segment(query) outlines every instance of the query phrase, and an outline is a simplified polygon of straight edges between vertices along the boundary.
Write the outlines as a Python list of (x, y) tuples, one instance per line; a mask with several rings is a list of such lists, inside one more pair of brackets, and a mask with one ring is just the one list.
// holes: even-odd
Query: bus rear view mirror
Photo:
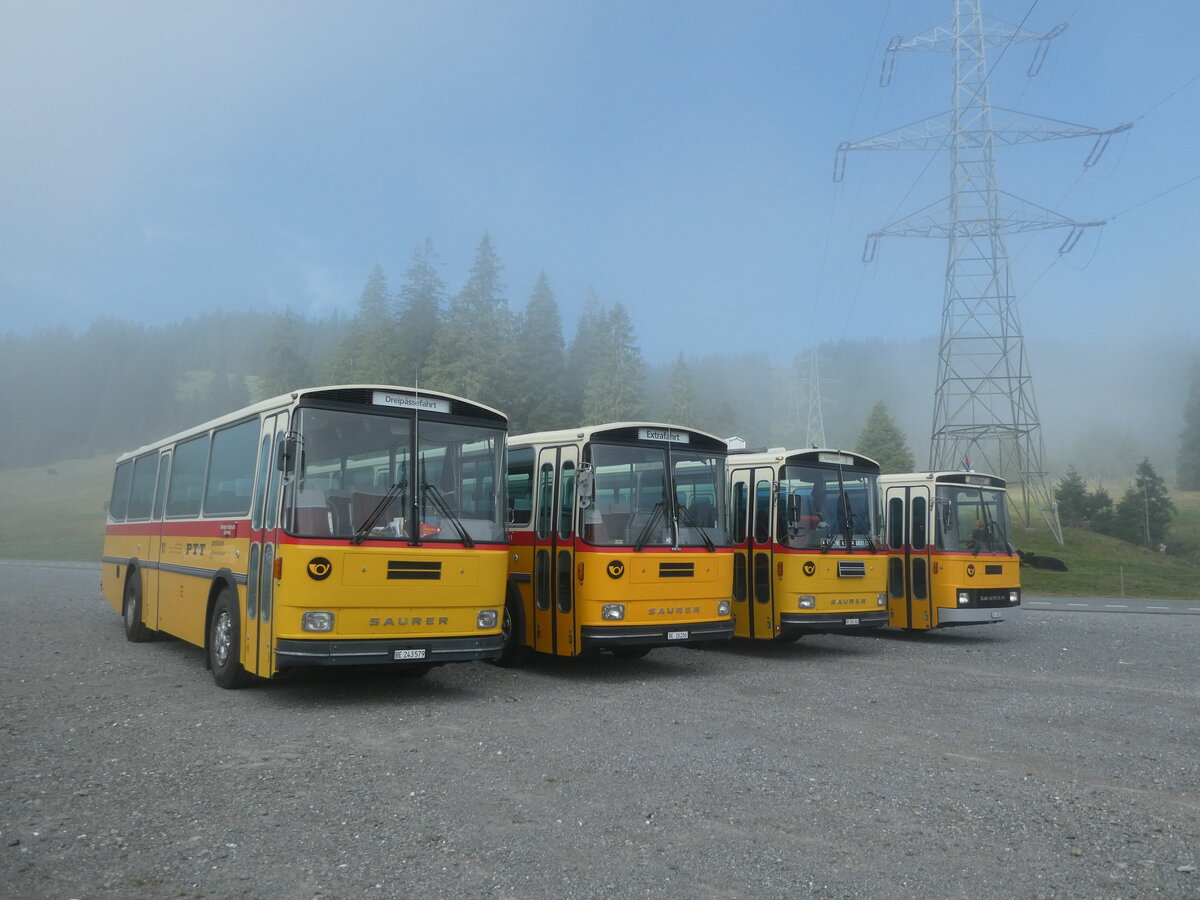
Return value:
[(295, 470), (299, 443), (297, 437), (293, 434), (287, 434), (279, 444), (277, 453), (276, 468), (286, 474), (293, 474)]
[(576, 477), (578, 504), (581, 509), (586, 509), (592, 506), (594, 486), (594, 472), (590, 465), (584, 464), (579, 469)]

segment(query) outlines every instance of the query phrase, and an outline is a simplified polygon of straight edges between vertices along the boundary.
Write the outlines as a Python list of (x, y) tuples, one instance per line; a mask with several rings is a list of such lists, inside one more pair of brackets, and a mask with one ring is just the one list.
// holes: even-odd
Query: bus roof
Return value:
[(870, 457), (850, 451), (831, 448), (810, 448), (789, 450), (781, 448), (774, 448), (769, 450), (731, 451), (727, 463), (731, 468), (752, 465), (773, 465), (783, 463), (814, 463), (835, 465), (839, 464), (878, 470), (879, 464)]
[(116, 458), (118, 462), (141, 455), (154, 449), (173, 444), (192, 436), (266, 412), (289, 407), (309, 397), (346, 402), (363, 402), (352, 399), (353, 392), (374, 391), (393, 392), (447, 400), (481, 412), (486, 417), (495, 417), (507, 422), (507, 416), (502, 412), (486, 405), (448, 393), (400, 386), (372, 384), (345, 384), (299, 389), (260, 401), (123, 453)]
[(917, 484), (921, 483), (952, 484), (1006, 488), (1008, 483), (1002, 477), (981, 472), (957, 470), (938, 470), (934, 471), (881, 475), (880, 480), (881, 487), (887, 484)]
[[(634, 421), (636, 422), (618, 422), (509, 436), (509, 446), (524, 445), (552, 445), (568, 443), (580, 443), (607, 438), (613, 440), (643, 440), (667, 442), (671, 433), (702, 439), (700, 445), (707, 449), (728, 450), (725, 441), (707, 432), (671, 424)], [(652, 436), (652, 432), (662, 432), (662, 437)]]

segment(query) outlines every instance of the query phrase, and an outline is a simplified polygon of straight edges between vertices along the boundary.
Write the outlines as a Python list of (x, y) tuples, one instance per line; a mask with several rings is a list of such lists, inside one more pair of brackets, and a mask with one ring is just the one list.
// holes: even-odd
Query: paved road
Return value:
[(1188, 601), (1098, 597), (1084, 598), (1037, 596), (1024, 596), (1021, 603), (1025, 609), (1066, 611), (1071, 612), (1080, 611), (1114, 613), (1130, 613), (1184, 615), (1200, 615), (1200, 599)]
[(197, 649), (172, 640), (138, 646), (124, 642), (119, 617), (99, 598), (96, 566), (0, 565), (0, 897), (345, 897), (1089, 898), (1200, 897), (1200, 617), (1019, 609), (1006, 623), (927, 634), (807, 638), (796, 645), (657, 650), (644, 660), (542, 660), (516, 672), (479, 664), (444, 667), (419, 680), (347, 672), (304, 675), (233, 693), (214, 688)]

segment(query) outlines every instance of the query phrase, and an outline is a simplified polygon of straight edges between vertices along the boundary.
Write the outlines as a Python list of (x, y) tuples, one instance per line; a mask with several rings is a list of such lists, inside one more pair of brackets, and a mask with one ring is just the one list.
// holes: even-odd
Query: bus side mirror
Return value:
[(277, 469), (288, 475), (293, 474), (296, 468), (299, 444), (298, 438), (293, 434), (287, 434), (278, 446), (276, 465)]
[(582, 464), (577, 472), (576, 482), (579, 509), (587, 509), (593, 504), (594, 479), (594, 472), (589, 464)]

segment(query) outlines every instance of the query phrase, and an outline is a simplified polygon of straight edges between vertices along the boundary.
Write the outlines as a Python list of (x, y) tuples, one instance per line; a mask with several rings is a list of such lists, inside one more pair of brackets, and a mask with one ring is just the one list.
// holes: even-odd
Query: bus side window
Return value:
[(747, 539), (748, 485), (744, 482), (738, 482), (734, 484), (731, 506), (733, 540), (737, 543), (742, 543)]
[(764, 480), (757, 482), (755, 494), (754, 537), (755, 543), (767, 543), (770, 538), (770, 507), (771, 486), (770, 482)]
[(927, 502), (922, 498), (916, 497), (911, 505), (912, 516), (911, 529), (911, 545), (914, 550), (920, 550), (925, 548), (927, 541), (926, 531), (927, 511)]
[(888, 503), (888, 514), (887, 533), (889, 548), (896, 550), (904, 549), (904, 500), (900, 497), (892, 497)]
[(133, 460), (128, 460), (116, 466), (113, 487), (108, 508), (108, 515), (110, 520), (120, 522), (125, 520), (128, 506), (133, 470)]
[(510, 452), (507, 479), (508, 505), (508, 523), (515, 526), (525, 526), (529, 524), (532, 516), (533, 475), (533, 448), (522, 448)]
[(550, 533), (553, 517), (553, 499), (554, 477), (553, 466), (549, 463), (544, 463), (541, 468), (539, 474), (538, 503), (536, 526), (536, 531), (539, 538), (547, 538)]

